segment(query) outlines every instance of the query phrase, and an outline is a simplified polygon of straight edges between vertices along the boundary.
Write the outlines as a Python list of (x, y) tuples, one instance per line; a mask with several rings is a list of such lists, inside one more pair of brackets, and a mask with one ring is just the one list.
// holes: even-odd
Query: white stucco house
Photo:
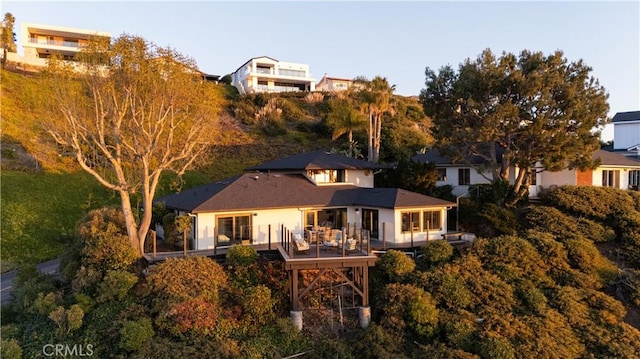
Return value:
[(351, 79), (335, 77), (330, 77), (326, 73), (316, 85), (315, 88), (316, 91), (337, 92), (344, 91), (350, 88), (353, 84), (353, 80)]
[(238, 243), (265, 244), (271, 239), (274, 244), (283, 236), (282, 229), (301, 234), (306, 230), (316, 226), (327, 226), (332, 228), (357, 227), (370, 231), (370, 239), (384, 239), (388, 243), (408, 243), (412, 240), (421, 241), (441, 238), (447, 231), (447, 210), (456, 205), (447, 201), (396, 188), (374, 188), (374, 172), (385, 166), (322, 151), (316, 151), (289, 157), (248, 168), (244, 174), (165, 197), (157, 200), (180, 214), (192, 216), (194, 221), (194, 249), (211, 249)]
[[(567, 169), (559, 171), (547, 171), (541, 166), (535, 167), (536, 172), (529, 189), (529, 197), (536, 198), (541, 190), (557, 186), (568, 185), (614, 187), (621, 189), (637, 189), (640, 184), (640, 161), (615, 153), (603, 150), (596, 150), (591, 157), (600, 161), (599, 166), (592, 170)], [(467, 194), (471, 185), (490, 183), (491, 173), (483, 173), (481, 168), (482, 160), (474, 157), (465, 163), (456, 163), (447, 157), (441, 155), (437, 149), (433, 149), (425, 153), (414, 156), (413, 160), (417, 162), (431, 162), (435, 164), (438, 172), (437, 186), (449, 185), (453, 187), (452, 193), (458, 197)], [(513, 166), (510, 170), (510, 183), (514, 182), (519, 170)]]
[(241, 94), (260, 92), (280, 92), (303, 91), (314, 91), (315, 87), (316, 79), (311, 76), (308, 64), (284, 62), (265, 56), (251, 58), (231, 74), (232, 78), (232, 85), (236, 87)]

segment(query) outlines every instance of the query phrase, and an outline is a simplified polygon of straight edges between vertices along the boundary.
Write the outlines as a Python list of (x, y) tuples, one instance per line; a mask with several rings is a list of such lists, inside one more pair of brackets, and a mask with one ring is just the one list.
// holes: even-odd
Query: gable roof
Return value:
[(640, 111), (630, 111), (628, 112), (620, 112), (616, 113), (612, 119), (613, 124), (614, 123), (626, 122), (635, 121), (640, 121)]
[[(412, 157), (413, 162), (426, 163), (433, 163), (436, 165), (458, 165), (462, 166), (469, 165), (482, 165), (485, 161), (481, 157), (477, 156), (472, 156), (468, 158), (466, 162), (460, 161), (454, 161), (449, 157), (442, 154), (438, 149), (434, 148), (424, 153), (418, 154)], [(502, 151), (499, 151), (498, 156), (500, 156)]]
[(630, 158), (630, 157), (600, 149), (594, 152), (591, 159), (600, 159), (601, 163), (601, 166), (612, 166), (635, 167), (640, 167), (640, 161)]
[(247, 168), (244, 171), (299, 171), (329, 169), (378, 169), (387, 168), (386, 165), (366, 161), (352, 158), (339, 154), (331, 153), (324, 151), (314, 151), (283, 158)]
[(279, 60), (272, 58), (268, 56), (259, 56), (257, 57), (253, 57), (248, 60), (237, 68), (233, 73), (235, 73), (240, 69), (250, 62), (256, 59), (265, 58), (267, 58), (274, 61), (275, 62), (280, 62)]
[(386, 208), (434, 207), (455, 206), (454, 203), (412, 192), (394, 188), (364, 188), (348, 185), (317, 186), (313, 184), (302, 175), (272, 174), (247, 174), (170, 195), (156, 200), (164, 203), (169, 208), (191, 212), (245, 211), (263, 209), (314, 207), (363, 206)]

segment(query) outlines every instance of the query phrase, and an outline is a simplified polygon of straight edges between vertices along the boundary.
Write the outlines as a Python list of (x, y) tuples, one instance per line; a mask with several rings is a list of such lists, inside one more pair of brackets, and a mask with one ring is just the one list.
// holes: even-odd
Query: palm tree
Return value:
[(349, 146), (348, 153), (348, 157), (354, 157), (355, 153), (355, 143), (353, 139), (353, 131), (363, 129), (365, 124), (365, 119), (363, 115), (355, 109), (351, 100), (347, 97), (337, 97), (330, 100), (329, 103), (331, 110), (327, 118), (327, 124), (333, 129), (332, 140), (335, 140), (346, 133), (348, 134), (348, 142)]
[(393, 113), (392, 98), (393, 93), (395, 90), (395, 85), (390, 85), (386, 78), (377, 76), (370, 81), (363, 77), (356, 78), (355, 82), (360, 85), (355, 87), (360, 89), (358, 96), (361, 106), (361, 110), (367, 114), (369, 118), (368, 143), (368, 160), (374, 162), (378, 162), (379, 158), (381, 134), (382, 117), (384, 113)]

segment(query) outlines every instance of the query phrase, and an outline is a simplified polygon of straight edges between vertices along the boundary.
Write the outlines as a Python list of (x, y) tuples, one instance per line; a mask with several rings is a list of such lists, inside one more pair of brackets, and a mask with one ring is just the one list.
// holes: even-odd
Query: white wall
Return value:
[(546, 188), (550, 187), (552, 185), (562, 186), (563, 185), (577, 185), (577, 178), (575, 170), (563, 170), (555, 172), (548, 171), (544, 171), (539, 174), (539, 179), (538, 184)]
[[(402, 243), (410, 243), (412, 234), (409, 232), (402, 232), (402, 212), (415, 211), (420, 211), (422, 217), (422, 212), (426, 210), (433, 211), (439, 208), (419, 208), (417, 209), (398, 209), (394, 211), (394, 217), (396, 225), (394, 227), (394, 239), (390, 241), (388, 237), (387, 242)], [(422, 230), (422, 224), (420, 227), (420, 231), (413, 231), (413, 241), (420, 241), (442, 239), (442, 234), (447, 233), (447, 212), (446, 208), (440, 208), (441, 212), (442, 228), (438, 230), (430, 230), (428, 234)]]
[(453, 186), (452, 194), (456, 196), (462, 195), (468, 192), (470, 186), (464, 185), (459, 185), (459, 169), (464, 168), (470, 168), (470, 184), (487, 184), (491, 182), (486, 178), (477, 170), (475, 168), (471, 168), (467, 166), (460, 166), (458, 167), (446, 167), (447, 175), (447, 181), (438, 181), (436, 184), (439, 186), (446, 185), (448, 184)]
[(630, 123), (626, 122), (627, 123), (614, 123), (614, 149), (625, 149), (631, 147), (640, 143), (640, 122), (634, 122)]
[[(374, 177), (373, 170), (345, 170), (345, 181), (354, 184), (355, 186), (367, 188), (374, 188)], [(364, 174), (368, 172), (368, 175)]]

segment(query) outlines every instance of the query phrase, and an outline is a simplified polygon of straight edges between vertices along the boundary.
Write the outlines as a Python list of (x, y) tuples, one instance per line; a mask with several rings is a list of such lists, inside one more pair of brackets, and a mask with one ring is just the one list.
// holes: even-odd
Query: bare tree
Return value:
[[(123, 35), (111, 42), (92, 41), (78, 56), (77, 62), (71, 63), (52, 58), (48, 67), (54, 96), (52, 102), (60, 118), (51, 120), (49, 131), (56, 141), (73, 153), (81, 168), (93, 176), (104, 186), (119, 193), (131, 246), (142, 256), (144, 249), (144, 243), (151, 221), (153, 199), (163, 172), (174, 172), (180, 177), (205, 150), (214, 133), (221, 97), (212, 84), (202, 81), (193, 61), (169, 48), (161, 48), (139, 37)], [(138, 219), (132, 209), (131, 198), (132, 194), (140, 194), (142, 212)]]

